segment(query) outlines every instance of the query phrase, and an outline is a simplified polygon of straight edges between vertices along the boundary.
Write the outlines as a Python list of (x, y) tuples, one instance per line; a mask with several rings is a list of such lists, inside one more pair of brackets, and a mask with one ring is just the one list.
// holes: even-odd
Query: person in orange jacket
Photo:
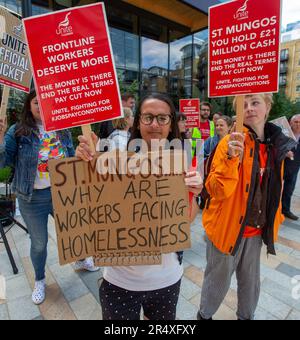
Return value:
[(287, 154), (295, 145), (295, 141), (285, 136), (279, 127), (267, 122), (273, 101), (271, 93), (245, 96), (245, 104), (244, 133), (233, 132), (222, 140), (217, 148), (205, 186), (209, 196), (203, 215), (203, 223), (207, 237), (207, 264), (202, 291), (200, 309), (197, 316), (199, 320), (211, 320), (223, 301), (230, 287), (232, 275), (236, 273), (238, 285), (238, 304), (237, 317), (241, 320), (253, 320), (260, 293), (260, 255), (263, 242), (267, 247), (267, 252), (276, 256), (274, 244), (277, 240), (279, 227), (283, 220), (281, 213), (281, 197), (283, 182), (283, 162)]

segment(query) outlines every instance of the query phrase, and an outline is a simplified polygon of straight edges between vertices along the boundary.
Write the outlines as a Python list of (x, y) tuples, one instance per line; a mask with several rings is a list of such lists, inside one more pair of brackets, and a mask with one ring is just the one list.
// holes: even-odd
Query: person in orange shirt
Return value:
[(245, 106), (244, 133), (238, 133), (234, 132), (222, 139), (217, 148), (205, 186), (209, 196), (203, 215), (203, 223), (207, 237), (207, 264), (202, 291), (200, 309), (197, 316), (199, 320), (211, 320), (223, 301), (230, 287), (232, 275), (236, 273), (238, 284), (238, 304), (237, 317), (241, 320), (253, 320), (260, 293), (260, 258), (262, 243), (266, 244), (268, 253), (276, 255), (274, 244), (277, 240), (279, 226), (283, 219), (281, 213), (281, 196), (283, 180), (283, 163), (287, 153), (295, 146), (295, 141), (285, 136), (279, 127), (267, 122), (272, 103), (272, 94), (259, 94), (245, 96)]

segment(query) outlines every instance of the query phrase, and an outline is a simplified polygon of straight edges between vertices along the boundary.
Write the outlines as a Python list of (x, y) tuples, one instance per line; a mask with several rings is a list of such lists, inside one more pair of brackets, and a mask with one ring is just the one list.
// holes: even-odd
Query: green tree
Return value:
[(10, 167), (7, 167), (0, 169), (0, 183), (7, 183), (11, 177), (12, 173), (12, 169)]
[(119, 87), (121, 95), (126, 93), (130, 93), (135, 95), (135, 96), (137, 100), (139, 89), (139, 84), (137, 80), (132, 81), (130, 84), (124, 82), (124, 76), (122, 71), (118, 72), (118, 79)]
[(230, 97), (222, 97), (220, 98), (214, 98), (210, 100), (210, 102), (212, 106), (212, 114), (220, 112), (224, 115), (231, 116), (235, 115), (232, 104), (232, 98)]
[(280, 91), (273, 96), (274, 103), (271, 110), (269, 119), (272, 120), (280, 117), (285, 116), (288, 118), (298, 113), (300, 113), (300, 103), (294, 102), (289, 99), (286, 95), (286, 94), (283, 88)]
[[(126, 88), (126, 92), (128, 92), (134, 94), (137, 100), (139, 88), (138, 82), (139, 81), (135, 80)], [(122, 95), (122, 92), (121, 93)]]

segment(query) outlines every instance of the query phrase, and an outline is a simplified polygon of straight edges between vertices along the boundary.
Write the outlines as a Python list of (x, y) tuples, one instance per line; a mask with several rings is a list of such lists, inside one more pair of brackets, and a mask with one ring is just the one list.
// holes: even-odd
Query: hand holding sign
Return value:
[(89, 147), (94, 155), (95, 153), (95, 147), (93, 134), (95, 134), (92, 131), (91, 125), (84, 125), (86, 126), (82, 126), (82, 132), (84, 136), (87, 140)]
[(193, 172), (188, 172), (185, 177), (185, 184), (187, 185), (189, 192), (193, 194), (194, 196), (198, 196), (201, 192), (203, 188), (203, 180), (199, 172), (195, 171), (191, 171)]
[(291, 151), (289, 151), (286, 156), (286, 158), (288, 158), (293, 161), (294, 159), (294, 153)]
[(76, 149), (76, 157), (77, 157), (85, 161), (92, 161), (95, 155), (95, 151), (94, 151), (99, 140), (99, 139), (94, 132), (91, 136), (94, 148), (93, 150), (90, 146), (91, 145), (88, 139), (84, 136), (79, 136), (78, 139), (80, 143), (78, 147)]
[(232, 134), (231, 132), (230, 138), (228, 144), (228, 156), (232, 158), (238, 157), (242, 158), (242, 157), (244, 150), (244, 142), (245, 138), (243, 134), (242, 133), (234, 132)]

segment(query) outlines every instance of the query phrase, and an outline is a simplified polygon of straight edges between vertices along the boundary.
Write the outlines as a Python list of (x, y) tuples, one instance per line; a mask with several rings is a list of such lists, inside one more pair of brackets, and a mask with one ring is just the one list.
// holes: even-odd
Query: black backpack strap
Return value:
[[(212, 164), (217, 148), (218, 144), (211, 153), (207, 160), (207, 161), (205, 165), (204, 176), (203, 185), (203, 189), (201, 193), (201, 197), (204, 201), (208, 201), (208, 206), (210, 201), (210, 196), (207, 190), (205, 185), (209, 174), (211, 169)], [(201, 204), (199, 203), (198, 203), (199, 205)], [(201, 201), (200, 199), (199, 202)]]

